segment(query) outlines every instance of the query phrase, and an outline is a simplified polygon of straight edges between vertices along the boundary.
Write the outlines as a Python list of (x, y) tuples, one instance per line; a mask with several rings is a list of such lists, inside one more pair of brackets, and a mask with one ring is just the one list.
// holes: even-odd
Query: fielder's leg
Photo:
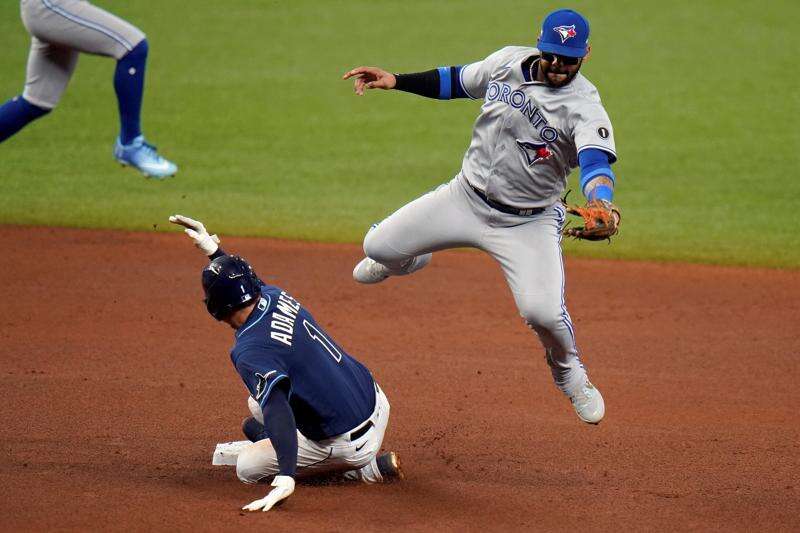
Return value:
[(456, 178), (404, 206), (370, 230), (363, 241), (366, 258), (357, 265), (353, 274), (355, 280), (364, 283), (377, 283), (392, 275), (402, 275), (409, 274), (426, 266), (430, 261), (432, 252), (449, 248), (477, 246), (484, 227), (468, 201), (460, 178)]
[(564, 297), (565, 283), (561, 246), (561, 232), (565, 217), (564, 209), (557, 204), (540, 214), (529, 218), (507, 215), (498, 218), (498, 222), (487, 235), (485, 242), (487, 249), (501, 265), (521, 315), (528, 326), (536, 332), (545, 349), (545, 355), (557, 387), (569, 397), (580, 419), (588, 423), (597, 423), (604, 417), (604, 405), (601, 394), (590, 383), (585, 369), (580, 360), (571, 319), (567, 310)]

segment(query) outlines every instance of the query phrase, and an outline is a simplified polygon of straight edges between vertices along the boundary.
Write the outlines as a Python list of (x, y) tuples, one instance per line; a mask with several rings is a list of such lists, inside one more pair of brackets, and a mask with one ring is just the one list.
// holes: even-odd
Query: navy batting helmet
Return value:
[(249, 304), (259, 297), (262, 283), (250, 265), (243, 258), (236, 256), (224, 255), (213, 260), (202, 272), (202, 283), (205, 294), (205, 303), (208, 311), (216, 320), (222, 320), (231, 313)]

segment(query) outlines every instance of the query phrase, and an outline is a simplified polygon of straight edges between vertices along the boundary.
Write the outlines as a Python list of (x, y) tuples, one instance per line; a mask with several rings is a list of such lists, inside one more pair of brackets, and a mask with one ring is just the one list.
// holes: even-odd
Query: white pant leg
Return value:
[(27, 66), (25, 87), (23, 93), (25, 100), (41, 108), (52, 109), (57, 106), (69, 82), (77, 64), (79, 53), (73, 49), (51, 44), (32, 37)]
[(376, 399), (376, 408), (369, 420), (373, 423), (372, 428), (364, 435), (354, 441), (342, 443), (334, 449), (334, 459), (347, 473), (349, 478), (359, 479), (367, 483), (377, 483), (382, 482), (383, 478), (377, 467), (375, 460), (380, 451), (388, 424), (390, 413), (390, 405), (383, 391), (378, 388)]
[(564, 208), (556, 203), (540, 214), (530, 217), (500, 214), (493, 217), (492, 228), (484, 241), (485, 249), (500, 263), (520, 313), (525, 321), (537, 334), (545, 349), (547, 361), (551, 369), (555, 383), (563, 391), (568, 393), (581, 386), (586, 379), (586, 372), (579, 358), (571, 319), (567, 310), (565, 300), (565, 279), (561, 246), (561, 232), (565, 218)]
[(124, 56), (145, 38), (145, 34), (130, 23), (84, 0), (22, 0), (20, 6), (23, 23), (30, 34), (42, 41), (58, 46), (96, 55), (110, 56), (118, 60)]
[[(336, 472), (344, 472), (369, 466), (380, 450), (389, 419), (390, 405), (383, 391), (376, 387), (376, 406), (368, 421), (373, 424), (371, 429), (354, 442), (350, 440), (351, 431), (324, 441), (313, 441), (308, 439), (298, 431), (298, 451), (297, 476), (301, 477)], [(243, 483), (255, 483), (277, 474), (279, 470), (277, 455), (268, 438), (247, 446), (239, 453), (236, 464), (237, 475)], [(375, 470), (374, 480), (363, 479), (374, 482), (381, 481), (379, 473)]]
[[(237, 475), (243, 483), (255, 483), (278, 474), (279, 466), (277, 454), (268, 438), (248, 445), (239, 453), (236, 464)], [(302, 475), (305, 470), (313, 469), (317, 465), (324, 464), (330, 457), (331, 448), (321, 446), (305, 437), (298, 430), (297, 434), (298, 442), (298, 475)]]
[(364, 242), (364, 251), (367, 256), (395, 271), (402, 271), (404, 265), (413, 257), (440, 250), (458, 247), (477, 246), (485, 227), (471, 207), (460, 179), (456, 178), (402, 207), (367, 233)]
[(22, 20), (32, 39), (27, 66), (25, 89), (22, 96), (34, 105), (48, 109), (56, 107), (62, 96), (76, 67), (79, 52), (113, 57), (118, 60), (124, 56), (145, 38), (145, 34), (129, 23), (83, 0), (21, 0), (20, 7)]

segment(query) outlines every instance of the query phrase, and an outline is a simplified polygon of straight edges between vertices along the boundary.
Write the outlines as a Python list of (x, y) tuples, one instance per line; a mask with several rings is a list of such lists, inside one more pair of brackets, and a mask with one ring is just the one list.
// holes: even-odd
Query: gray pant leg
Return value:
[(564, 300), (564, 276), (560, 242), (565, 213), (560, 205), (553, 206), (537, 217), (522, 217), (500, 213), (491, 209), (470, 190), (461, 177), (457, 178), (401, 208), (368, 233), (364, 242), (364, 249), (367, 256), (395, 270), (400, 270), (410, 258), (443, 249), (459, 247), (474, 247), (486, 251), (498, 261), (502, 268), (521, 315), (538, 336), (544, 346), (556, 385), (567, 392), (583, 384), (587, 376), (579, 358), (571, 322)]
[(367, 256), (393, 270), (402, 270), (403, 264), (413, 257), (439, 250), (458, 247), (477, 247), (482, 234), (486, 228), (469, 203), (462, 183), (456, 178), (404, 206), (383, 221), (366, 235), (364, 242), (364, 251)]
[(560, 240), (565, 214), (562, 206), (555, 204), (541, 214), (530, 218), (501, 214), (497, 214), (492, 223), (492, 228), (484, 240), (484, 248), (500, 263), (521, 315), (529, 326), (536, 332), (545, 348), (547, 360), (557, 386), (563, 391), (568, 392), (580, 387), (586, 379), (586, 373), (580, 361), (571, 319), (566, 308), (564, 293), (565, 280)]
[(83, 0), (21, 0), (21, 13), (23, 22), (30, 34), (42, 41), (81, 52), (112, 57), (118, 60), (132, 50), (146, 36), (143, 32), (128, 22)]
[(143, 32), (129, 23), (83, 0), (21, 0), (20, 6), (23, 23), (32, 36), (32, 42), (28, 60), (26, 82), (23, 97), (31, 103), (40, 107), (51, 109), (57, 105), (66, 88), (77, 63), (79, 52), (115, 57), (118, 61), (146, 37)]
[(79, 53), (72, 49), (50, 44), (32, 37), (27, 66), (26, 81), (22, 97), (29, 102), (44, 109), (53, 109), (57, 105), (67, 86), (78, 61)]

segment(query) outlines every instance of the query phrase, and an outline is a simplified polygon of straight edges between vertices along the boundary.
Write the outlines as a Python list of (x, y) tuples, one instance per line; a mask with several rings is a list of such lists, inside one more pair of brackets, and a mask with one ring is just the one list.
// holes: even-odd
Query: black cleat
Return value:
[(385, 482), (389, 482), (397, 480), (403, 480), (405, 476), (401, 467), (398, 454), (395, 452), (386, 452), (376, 457), (376, 461), (379, 471), (383, 477)]

